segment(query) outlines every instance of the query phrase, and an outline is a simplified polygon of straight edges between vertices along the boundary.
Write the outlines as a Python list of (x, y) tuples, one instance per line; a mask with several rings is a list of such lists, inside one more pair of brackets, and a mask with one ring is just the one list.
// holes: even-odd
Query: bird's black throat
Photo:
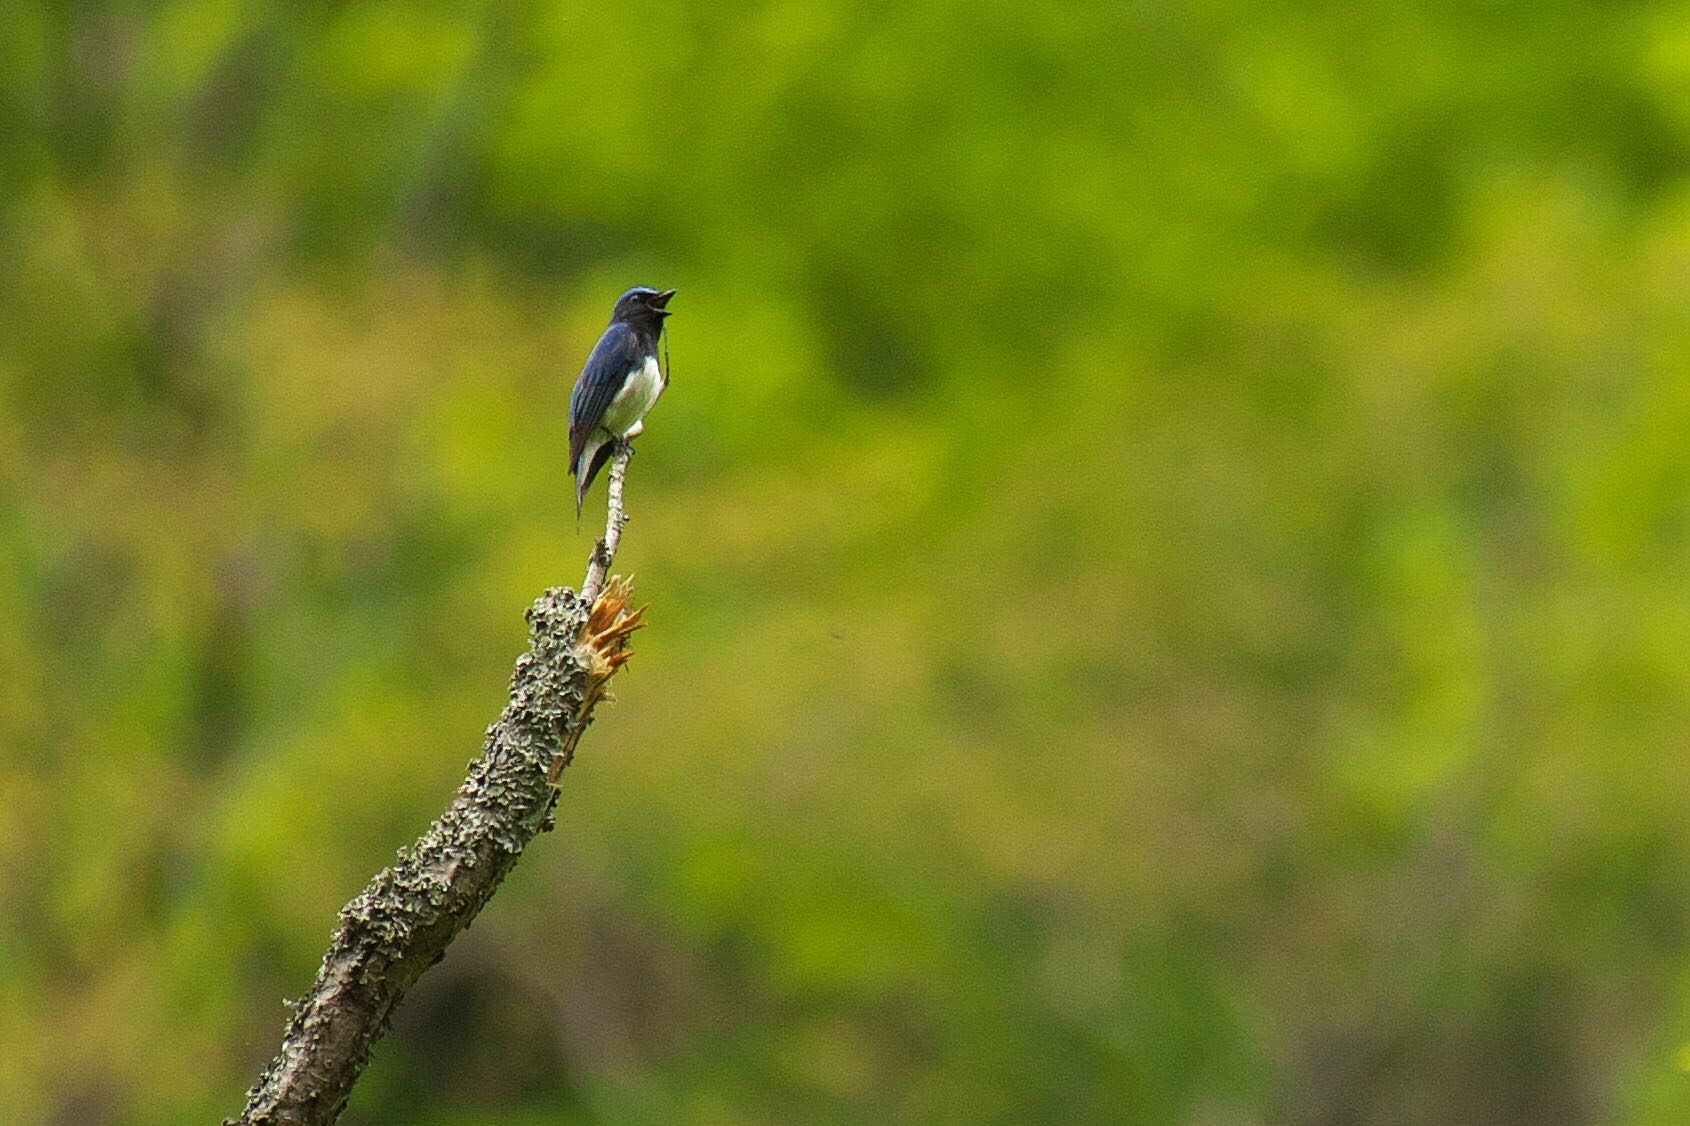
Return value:
[(640, 313), (626, 317), (623, 321), (634, 333), (643, 353), (655, 355), (658, 343), (664, 328), (662, 315)]

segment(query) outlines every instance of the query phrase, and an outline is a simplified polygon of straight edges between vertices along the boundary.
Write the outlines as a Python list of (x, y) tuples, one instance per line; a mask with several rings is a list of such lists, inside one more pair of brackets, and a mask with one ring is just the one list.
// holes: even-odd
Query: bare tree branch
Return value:
[(605, 536), (596, 543), (580, 597), (565, 588), (550, 588), (529, 609), (530, 646), (515, 664), (507, 706), (486, 734), (484, 748), (447, 810), (342, 910), (312, 989), (293, 1008), (279, 1051), (248, 1093), (244, 1111), (224, 1126), (323, 1126), (337, 1119), (399, 1001), (425, 970), (444, 957), (445, 948), (477, 915), (536, 834), (551, 828), (557, 781), (614, 673), (629, 658), (628, 635), (640, 626), (643, 611), (630, 609), (630, 586), (620, 578), (605, 580), (626, 522), (620, 496), (631, 451), (624, 441), (617, 451), (610, 478), (610, 512)]
[(619, 545), (621, 535), (628, 518), (624, 507), (623, 493), (628, 466), (633, 452), (631, 443), (626, 438), (617, 440), (617, 445), (609, 471), (608, 488), (608, 515), (605, 535), (597, 540), (589, 559), (589, 565), (582, 586), (582, 597), (589, 601), (595, 599), (603, 585)]

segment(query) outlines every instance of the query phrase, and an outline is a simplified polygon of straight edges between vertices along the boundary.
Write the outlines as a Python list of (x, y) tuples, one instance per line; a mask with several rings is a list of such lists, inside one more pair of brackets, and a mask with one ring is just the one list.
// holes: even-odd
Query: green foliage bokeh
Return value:
[(576, 531), (563, 459), (567, 389), (616, 292), (636, 282), (676, 287), (672, 385), (638, 445), (623, 556), (654, 623), (566, 778), (558, 825), (406, 1004), (346, 1115), (352, 1126), (666, 1122), (1639, 1123), (1690, 1118), (1690, 216), (1690, 17), (1674, 5), (516, 4), (13, 1), (0, 44), (0, 1120), (23, 1125), (209, 1122), (234, 1112), (313, 971), (337, 909), (442, 807), (500, 705), (527, 603), (545, 586), (579, 580), (592, 525)]

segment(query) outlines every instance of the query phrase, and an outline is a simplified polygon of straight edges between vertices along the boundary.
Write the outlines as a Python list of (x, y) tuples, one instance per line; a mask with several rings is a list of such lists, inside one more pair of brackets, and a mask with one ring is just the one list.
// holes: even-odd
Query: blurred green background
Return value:
[(676, 287), (672, 385), (639, 443), (623, 557), (654, 624), (566, 779), (559, 823), (405, 1004), (345, 1116), (352, 1126), (634, 1123), (1664, 1124), (1690, 1120), (1690, 17), (1681, 5), (792, 3), (624, 5), (11, 0), (0, 39), (0, 1120), (25, 1126), (210, 1122), (235, 1112), (314, 971), (338, 908), (445, 804), (500, 706), (530, 600), (584, 569), (564, 462), (567, 391), (616, 294), (633, 283)]

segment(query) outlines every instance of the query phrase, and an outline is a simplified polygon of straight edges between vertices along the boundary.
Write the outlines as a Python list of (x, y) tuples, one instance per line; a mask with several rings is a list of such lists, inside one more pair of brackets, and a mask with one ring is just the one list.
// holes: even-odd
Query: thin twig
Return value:
[(632, 443), (625, 439), (618, 439), (609, 472), (607, 521), (605, 534), (597, 540), (589, 558), (589, 564), (582, 586), (582, 596), (589, 604), (596, 599), (603, 588), (618, 549), (621, 536), (628, 519), (623, 500), (624, 485), (629, 463), (633, 453)]

